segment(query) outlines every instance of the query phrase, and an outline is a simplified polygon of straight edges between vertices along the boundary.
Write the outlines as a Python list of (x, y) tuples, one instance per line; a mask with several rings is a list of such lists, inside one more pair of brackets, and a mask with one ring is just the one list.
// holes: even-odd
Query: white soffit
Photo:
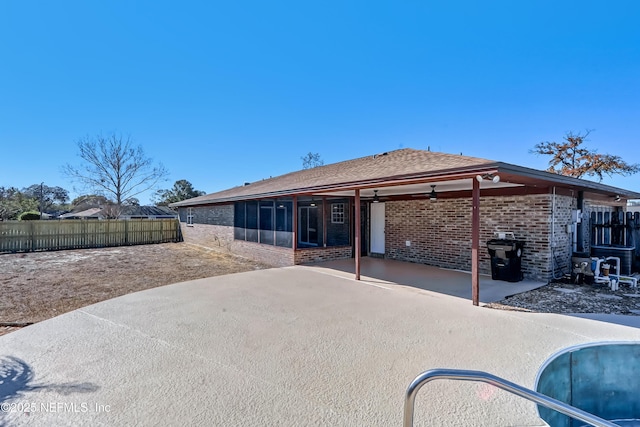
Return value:
[[(361, 197), (373, 197), (376, 189), (379, 197), (399, 195), (430, 193), (432, 189), (431, 185), (436, 185), (435, 190), (437, 192), (472, 191), (472, 183), (471, 179), (462, 179), (460, 180), (442, 181), (430, 183), (413, 184), (388, 187), (371, 188), (360, 190)], [(514, 187), (522, 187), (522, 184), (505, 183), (501, 182), (495, 183), (489, 180), (483, 180), (480, 185), (480, 189), (488, 189)], [(355, 194), (353, 190), (346, 190), (344, 191), (338, 191), (317, 193), (313, 193), (322, 196), (347, 196), (351, 197)]]

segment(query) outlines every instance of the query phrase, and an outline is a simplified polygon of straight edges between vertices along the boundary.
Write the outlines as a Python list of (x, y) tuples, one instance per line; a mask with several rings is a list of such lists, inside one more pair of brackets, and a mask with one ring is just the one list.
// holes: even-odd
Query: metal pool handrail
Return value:
[(479, 371), (448, 369), (434, 369), (424, 372), (415, 378), (409, 386), (405, 394), (403, 427), (413, 427), (413, 423), (415, 400), (417, 394), (421, 387), (428, 382), (438, 379), (484, 382), (528, 400), (594, 426), (599, 427), (619, 427), (618, 424), (613, 423), (545, 395), (526, 388), (501, 378), (485, 372)]

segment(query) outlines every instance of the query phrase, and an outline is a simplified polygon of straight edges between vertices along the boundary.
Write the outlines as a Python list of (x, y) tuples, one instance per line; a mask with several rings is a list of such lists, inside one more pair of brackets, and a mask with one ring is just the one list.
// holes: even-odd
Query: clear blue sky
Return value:
[[(59, 171), (64, 162), (79, 163), (75, 142), (83, 136), (114, 132), (127, 134), (170, 171), (167, 189), (178, 179), (189, 179), (197, 189), (211, 192), (302, 168), (300, 157), (312, 150), (329, 163), (400, 148), (414, 148), (464, 154), (543, 169), (548, 160), (528, 152), (539, 141), (560, 140), (567, 131), (593, 130), (587, 146), (640, 164), (640, 1), (618, 1), (352, 1), (51, 1), (1, 0), (0, 15), (0, 186), (22, 187), (41, 182), (68, 188), (75, 197), (74, 186)], [(606, 180), (602, 182), (640, 192), (640, 175)]]

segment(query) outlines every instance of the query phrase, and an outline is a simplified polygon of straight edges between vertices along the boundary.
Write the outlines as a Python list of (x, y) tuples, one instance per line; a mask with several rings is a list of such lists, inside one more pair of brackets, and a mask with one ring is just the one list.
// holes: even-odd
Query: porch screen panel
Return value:
[(246, 240), (253, 242), (258, 242), (258, 202), (246, 202)]
[(292, 214), (293, 204), (290, 202), (276, 203), (276, 215), (275, 219), (276, 231), (276, 245), (279, 246), (291, 248), (293, 239), (292, 226), (293, 221)]
[(234, 238), (237, 240), (246, 240), (245, 225), (246, 218), (245, 209), (245, 202), (235, 203), (234, 210)]
[(259, 217), (259, 226), (260, 243), (273, 245), (275, 240), (274, 229), (274, 206), (273, 202), (260, 202)]

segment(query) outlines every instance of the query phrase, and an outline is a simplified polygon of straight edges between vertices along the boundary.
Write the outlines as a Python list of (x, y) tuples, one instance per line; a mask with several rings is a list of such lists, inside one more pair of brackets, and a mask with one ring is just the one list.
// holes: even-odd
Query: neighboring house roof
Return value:
[[(147, 217), (173, 218), (177, 217), (177, 213), (168, 207), (160, 206), (125, 206), (120, 209), (119, 217), (132, 217), (149, 218)], [(61, 219), (76, 218), (101, 218), (109, 216), (105, 211), (109, 208), (92, 208), (82, 211), (68, 213), (60, 216)]]
[(125, 206), (121, 208), (120, 216), (135, 217), (163, 217), (172, 218), (177, 217), (177, 213), (168, 207), (162, 206)]
[(77, 218), (99, 218), (100, 216), (101, 208), (92, 208), (77, 212), (70, 212), (59, 216), (60, 219)]
[(377, 185), (393, 183), (401, 184), (429, 180), (434, 182), (473, 177), (476, 173), (497, 172), (516, 183), (524, 185), (543, 182), (553, 185), (561, 185), (617, 194), (627, 198), (640, 198), (640, 194), (580, 179), (481, 158), (412, 149), (407, 148), (360, 158), (298, 171), (194, 198), (171, 204), (176, 207), (220, 203), (254, 198), (283, 196), (287, 195), (320, 193), (328, 191), (347, 190), (358, 188), (371, 188)]

